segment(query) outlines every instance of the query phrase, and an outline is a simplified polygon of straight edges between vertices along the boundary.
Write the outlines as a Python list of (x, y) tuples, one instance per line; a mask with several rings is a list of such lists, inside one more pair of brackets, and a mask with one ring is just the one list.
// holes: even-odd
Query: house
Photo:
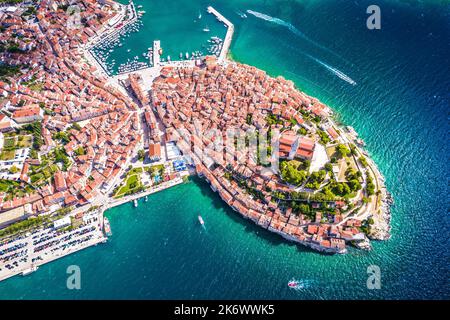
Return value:
[(300, 137), (298, 144), (298, 147), (295, 156), (302, 159), (306, 160), (310, 160), (312, 159), (315, 147), (315, 141), (312, 139), (305, 137)]
[(32, 107), (27, 107), (19, 109), (18, 109), (13, 112), (12, 119), (18, 123), (27, 123), (32, 122), (39, 121), (43, 119), (43, 110), (38, 106), (30, 106)]
[(160, 143), (155, 143), (157, 144), (150, 144), (149, 147), (149, 157), (152, 161), (156, 161), (161, 159), (161, 147)]
[(0, 132), (4, 133), (9, 132), (14, 130), (14, 129), (11, 124), (10, 118), (6, 116), (5, 115), (0, 113)]
[(54, 182), (56, 191), (58, 192), (67, 190), (67, 187), (65, 179), (61, 171), (59, 171), (54, 174)]

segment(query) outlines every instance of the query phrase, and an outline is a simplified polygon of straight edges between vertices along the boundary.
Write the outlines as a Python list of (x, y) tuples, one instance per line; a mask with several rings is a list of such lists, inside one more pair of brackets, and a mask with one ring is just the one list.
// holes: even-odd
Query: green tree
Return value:
[(360, 158), (359, 156), (359, 161), (363, 167), (367, 167), (368, 163), (367, 164), (367, 159), (365, 157), (361, 156)]
[(13, 166), (10, 167), (9, 172), (12, 174), (14, 174), (20, 171), (18, 167), (17, 169), (17, 167), (13, 165)]
[(138, 158), (141, 162), (142, 161), (145, 159), (145, 150), (142, 149), (138, 151)]
[(83, 147), (81, 146), (78, 147), (78, 148), (74, 150), (74, 153), (78, 156), (84, 155), (85, 153), (85, 151)]
[(289, 162), (286, 161), (281, 163), (280, 168), (281, 166), (281, 176), (283, 180), (291, 184), (295, 185), (299, 185), (305, 181), (307, 176), (307, 175), (306, 171), (302, 170), (298, 170), (298, 165), (291, 161)]
[(336, 148), (336, 150), (340, 158), (345, 157), (350, 153), (350, 150), (343, 144), (339, 144)]

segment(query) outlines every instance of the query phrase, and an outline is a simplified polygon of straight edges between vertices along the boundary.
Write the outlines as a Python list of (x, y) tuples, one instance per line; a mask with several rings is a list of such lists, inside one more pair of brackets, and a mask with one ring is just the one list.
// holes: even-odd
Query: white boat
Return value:
[(111, 236), (112, 234), (109, 221), (106, 217), (104, 217), (103, 222), (103, 224), (104, 230), (107, 236)]
[(33, 265), (30, 268), (26, 269), (22, 272), (22, 275), (25, 276), (34, 272), (38, 269), (38, 267)]
[(148, 197), (146, 196), (145, 195), (144, 201), (147, 202), (148, 201)]
[(189, 53), (187, 51), (185, 55), (186, 59), (189, 59)]
[(204, 225), (204, 221), (200, 215), (199, 214), (198, 219), (199, 221), (202, 226)]
[(205, 32), (209, 32), (210, 30), (207, 25), (204, 29), (203, 27), (203, 31)]
[(138, 205), (138, 203), (136, 199), (133, 201), (134, 208), (135, 207), (139, 206)]

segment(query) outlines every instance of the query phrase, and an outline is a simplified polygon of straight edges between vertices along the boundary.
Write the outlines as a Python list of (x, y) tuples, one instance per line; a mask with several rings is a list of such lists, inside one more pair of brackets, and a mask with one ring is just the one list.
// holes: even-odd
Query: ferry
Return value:
[(138, 205), (138, 203), (136, 199), (132, 201), (134, 202), (133, 203), (134, 207), (137, 207)]
[(105, 216), (103, 219), (103, 222), (104, 230), (107, 236), (111, 236), (112, 234), (109, 221)]
[(26, 269), (22, 272), (22, 276), (25, 276), (30, 274), (36, 271), (39, 268), (36, 266), (32, 265), (30, 268)]
[(199, 221), (202, 226), (204, 225), (204, 221), (200, 215), (199, 214), (198, 219)]

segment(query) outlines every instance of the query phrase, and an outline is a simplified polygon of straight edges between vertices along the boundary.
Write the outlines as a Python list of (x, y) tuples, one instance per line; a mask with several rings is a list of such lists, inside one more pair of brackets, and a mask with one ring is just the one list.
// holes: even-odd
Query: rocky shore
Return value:
[(380, 189), (381, 191), (381, 202), (379, 210), (375, 213), (373, 217), (374, 219), (374, 223), (371, 227), (371, 231), (368, 238), (375, 240), (386, 240), (390, 238), (390, 232), (391, 228), (390, 224), (391, 216), (391, 206), (394, 202), (392, 195), (388, 192), (384, 186)]

